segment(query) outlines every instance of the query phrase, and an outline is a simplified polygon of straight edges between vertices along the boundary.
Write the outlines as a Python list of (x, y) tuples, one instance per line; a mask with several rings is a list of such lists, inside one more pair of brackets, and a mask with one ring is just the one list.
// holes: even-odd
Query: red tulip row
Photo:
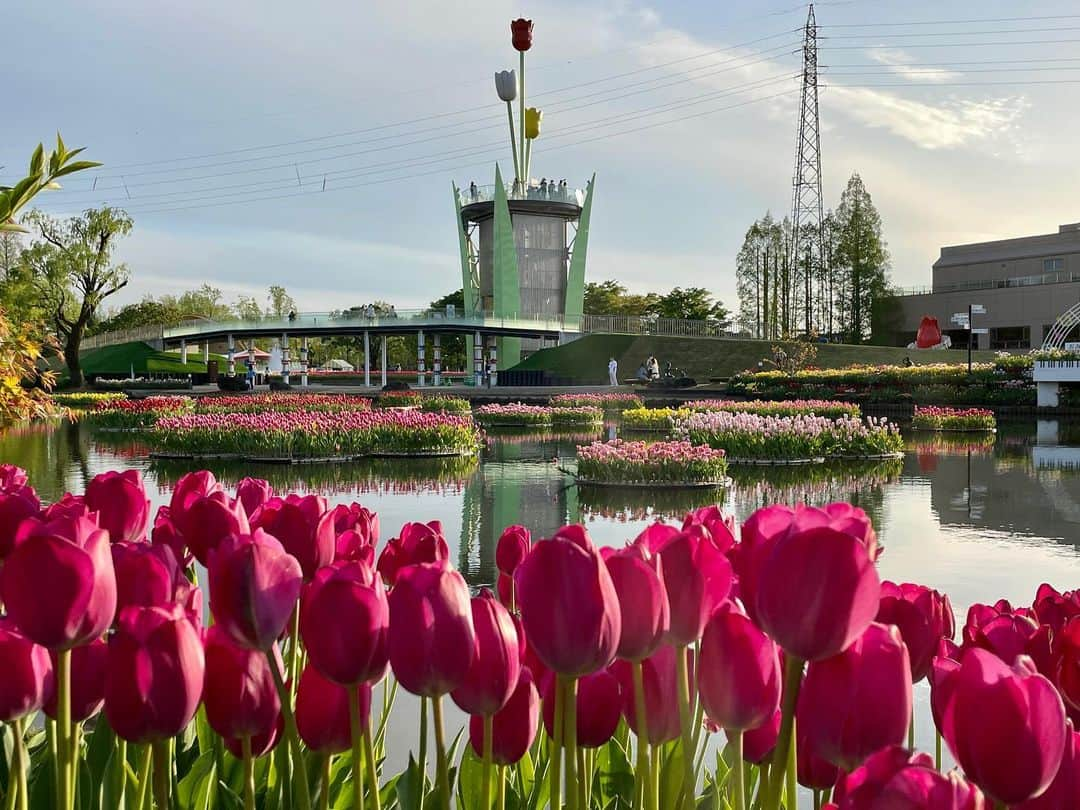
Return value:
[(996, 420), (993, 411), (980, 408), (971, 408), (963, 409), (933, 406), (916, 406), (911, 423), (915, 428), (938, 430), (993, 430), (996, 426)]
[[(830, 794), (838, 809), (981, 810), (992, 803), (1030, 810), (1079, 806), (1080, 777), (1074, 721), (1080, 709), (1080, 595), (1041, 587), (1030, 609), (1004, 603), (972, 606), (957, 645), (949, 598), (921, 585), (881, 582), (874, 563), (882, 551), (866, 513), (844, 502), (822, 508), (773, 506), (756, 511), (740, 528), (716, 506), (695, 510), (678, 526), (655, 523), (623, 548), (596, 548), (583, 526), (572, 524), (535, 543), (524, 526), (506, 528), (495, 549), (499, 599), (486, 590), (471, 598), (438, 523), (410, 523), (378, 550), (379, 517), (358, 505), (330, 507), (320, 496), (275, 496), (268, 482), (245, 478), (232, 496), (206, 471), (185, 474), (153, 520), (138, 472), (102, 473), (80, 494), (43, 508), (21, 469), (0, 466), (0, 589), (6, 613), (0, 621), (0, 721), (12, 724), (14, 758), (5, 790), (10, 803), (43, 794), (54, 807), (134, 807), (151, 791), (159, 809), (173, 806), (173, 784), (209, 779), (215, 791), (242, 794), (244, 805), (380, 807), (384, 792), (402, 804), (427, 784), (421, 765), (387, 781), (380, 776), (383, 738), (371, 728), (372, 687), (387, 678), (421, 698), (434, 717), (436, 781), (428, 806), (449, 808), (456, 787), (459, 807), (501, 808), (545, 777), (552, 809), (620, 806), (696, 808), (704, 733), (723, 729), (733, 749), (732, 769), (705, 774), (709, 806), (795, 808), (796, 782)], [(934, 723), (963, 771), (942, 775), (935, 760), (902, 747), (912, 720), (912, 683), (929, 677)], [(469, 716), (470, 752), (453, 764), (444, 740), (443, 698), (447, 695)], [(193, 561), (205, 566), (212, 626), (206, 629)], [(27, 734), (39, 709), (48, 716), (45, 739)], [(256, 761), (273, 750), (263, 781), (256, 785)], [(198, 734), (179, 737), (194, 720)]]

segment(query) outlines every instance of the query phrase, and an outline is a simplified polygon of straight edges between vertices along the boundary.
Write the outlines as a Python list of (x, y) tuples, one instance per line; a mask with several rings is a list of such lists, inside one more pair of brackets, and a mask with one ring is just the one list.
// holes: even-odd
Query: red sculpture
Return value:
[(512, 40), (512, 44), (515, 49), (520, 52), (528, 51), (531, 47), (532, 43), (533, 21), (520, 18), (511, 22)]
[(923, 316), (920, 323), (916, 338), (916, 347), (920, 349), (925, 349), (934, 347), (942, 342), (942, 333), (938, 323), (937, 319), (931, 316)]

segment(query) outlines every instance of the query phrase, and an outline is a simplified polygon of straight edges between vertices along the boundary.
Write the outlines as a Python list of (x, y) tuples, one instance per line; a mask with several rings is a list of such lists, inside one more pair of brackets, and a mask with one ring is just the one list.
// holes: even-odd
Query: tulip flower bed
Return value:
[(720, 486), (725, 482), (727, 464), (724, 451), (685, 442), (639, 442), (616, 439), (609, 442), (597, 442), (577, 448), (577, 476), (580, 484), (654, 487)]
[(839, 418), (845, 416), (859, 417), (862, 413), (858, 404), (830, 400), (791, 400), (768, 401), (756, 400), (700, 400), (688, 402), (684, 407), (690, 410), (707, 412), (714, 411), (724, 411), (734, 413), (747, 413), (768, 416), (814, 415), (829, 418)]
[[(155, 517), (138, 471), (100, 473), (80, 493), (43, 508), (21, 469), (0, 465), (3, 617), (0, 621), (0, 721), (5, 723), (4, 807), (74, 810), (226, 808), (412, 808), (499, 808), (796, 810), (800, 784), (830, 810), (1073, 810), (1080, 796), (1080, 679), (1080, 593), (1040, 586), (1030, 607), (1000, 601), (970, 606), (959, 634), (949, 597), (921, 584), (882, 581), (875, 564), (882, 551), (868, 515), (846, 502), (814, 507), (767, 506), (741, 524), (714, 506), (693, 510), (679, 524), (654, 523), (621, 548), (597, 549), (583, 525), (569, 525), (535, 542), (526, 526), (507, 526), (496, 546), (497, 588), (473, 595), (454, 565), (440, 523), (408, 523), (382, 544), (378, 516), (356, 503), (331, 508), (320, 495), (278, 495), (267, 481), (246, 478), (229, 492), (206, 470), (184, 475)], [(421, 722), (417, 742), (386, 733), (400, 688), (419, 697)], [(939, 739), (933, 754), (904, 747), (912, 725), (933, 724)], [(469, 716), (462, 745), (447, 745), (446, 698)], [(913, 717), (913, 685), (928, 680), (931, 712)], [(714, 758), (704, 756), (709, 735), (723, 732), (726, 745)], [(959, 768), (942, 773), (942, 740)], [(391, 747), (406, 769), (387, 772)]]
[(190, 414), (160, 419), (150, 435), (150, 440), (160, 453), (190, 457), (228, 457), (255, 460), (287, 460), (350, 459), (363, 456), (464, 455), (477, 452), (480, 437), (470, 418), (414, 411), (373, 411), (361, 410), (242, 414)]
[(641, 407), (622, 411), (619, 427), (621, 431), (642, 432), (671, 432), (675, 427), (676, 420), (690, 416), (692, 411), (685, 408), (676, 409), (670, 408), (649, 408)]
[(845, 417), (835, 420), (809, 415), (783, 416), (762, 416), (751, 414), (714, 411), (694, 414), (677, 420), (676, 434), (692, 442), (727, 451), (729, 462), (778, 463), (804, 463), (824, 460), (826, 456), (866, 458), (890, 457), (903, 452), (903, 440), (896, 426), (883, 419)]
[(272, 392), (251, 394), (201, 397), (196, 401), (195, 412), (209, 414), (237, 414), (286, 413), (298, 411), (316, 412), (321, 411), (365, 411), (371, 408), (370, 398), (340, 394), (320, 394)]
[(912, 420), (912, 427), (921, 430), (950, 431), (992, 431), (996, 429), (996, 420), (993, 412), (986, 409), (974, 408), (962, 409), (929, 406), (927, 407), (916, 407)]
[(112, 429), (143, 429), (151, 427), (163, 416), (193, 413), (195, 406), (195, 400), (185, 396), (149, 396), (142, 399), (124, 399), (101, 402), (82, 416), (100, 427)]
[(442, 395), (423, 395), (419, 405), (420, 410), (427, 412), (442, 413), (450, 413), (465, 416), (471, 415), (471, 403), (465, 398)]
[(78, 391), (67, 393), (53, 393), (49, 396), (56, 405), (72, 410), (89, 410), (95, 408), (100, 404), (122, 401), (127, 399), (127, 395), (121, 392), (86, 392)]
[(557, 408), (574, 407), (597, 407), (609, 412), (620, 412), (633, 408), (641, 408), (643, 404), (642, 400), (637, 395), (630, 393), (608, 392), (604, 393), (562, 394), (551, 397), (550, 405)]
[(532, 406), (519, 403), (510, 404), (488, 404), (477, 407), (474, 411), (474, 416), (477, 421), (486, 427), (519, 427), (542, 428), (552, 426), (554, 409), (546, 406)]
[(409, 390), (401, 391), (385, 391), (380, 393), (373, 403), (374, 407), (379, 408), (398, 408), (419, 407), (422, 403), (422, 395), (417, 392)]
[(601, 408), (590, 406), (579, 406), (573, 407), (563, 406), (551, 408), (551, 414), (552, 426), (556, 429), (576, 429), (586, 427), (603, 425), (604, 412)]

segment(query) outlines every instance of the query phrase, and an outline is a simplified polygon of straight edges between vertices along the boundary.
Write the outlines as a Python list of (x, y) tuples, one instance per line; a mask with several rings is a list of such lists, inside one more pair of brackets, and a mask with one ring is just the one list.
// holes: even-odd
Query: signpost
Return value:
[(986, 310), (984, 306), (980, 304), (969, 304), (967, 313), (956, 313), (951, 316), (951, 322), (954, 323), (968, 331), (968, 370), (969, 376), (972, 372), (972, 342), (975, 335), (982, 334), (988, 334), (988, 328), (972, 328), (972, 316), (976, 314), (986, 314)]

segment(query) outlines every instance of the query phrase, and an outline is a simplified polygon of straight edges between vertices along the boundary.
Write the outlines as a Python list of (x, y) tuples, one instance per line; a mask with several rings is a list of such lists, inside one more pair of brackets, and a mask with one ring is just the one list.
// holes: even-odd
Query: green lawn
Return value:
[[(169, 374), (173, 375), (202, 374), (207, 370), (200, 351), (189, 350), (187, 364), (182, 364), (179, 352), (161, 352), (142, 341), (104, 347), (83, 353), (81, 359), (84, 374), (88, 376), (99, 375), (127, 375), (133, 372), (137, 376), (149, 374)], [(210, 358), (218, 360), (220, 369), (224, 374), (226, 358), (211, 353)]]
[[(614, 355), (619, 363), (619, 379), (632, 378), (640, 363), (653, 354), (662, 366), (670, 361), (700, 383), (715, 377), (725, 377), (756, 366), (759, 361), (771, 355), (772, 341), (753, 340), (663, 337), (659, 336), (589, 335), (565, 345), (536, 352), (514, 368), (525, 370), (543, 369), (572, 378), (579, 384), (602, 384), (607, 382), (607, 362)], [(857, 364), (901, 364), (909, 356), (915, 364), (942, 362), (966, 363), (966, 351), (954, 350), (921, 352), (893, 347), (820, 344), (815, 365), (824, 368), (842, 367)], [(995, 355), (992, 351), (973, 352), (976, 361), (991, 361)]]

